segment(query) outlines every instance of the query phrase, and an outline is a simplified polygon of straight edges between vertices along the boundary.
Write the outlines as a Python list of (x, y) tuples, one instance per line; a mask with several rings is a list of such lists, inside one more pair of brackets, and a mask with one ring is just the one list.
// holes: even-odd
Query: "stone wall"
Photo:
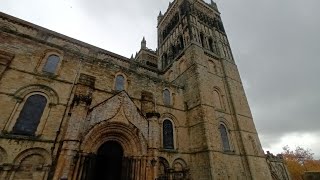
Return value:
[[(96, 160), (99, 148), (108, 141), (114, 141), (120, 144), (123, 149), (127, 175), (134, 174), (130, 179), (154, 179), (158, 178), (185, 179), (271, 179), (270, 166), (266, 161), (256, 130), (237, 67), (234, 62), (227, 38), (221, 26), (220, 17), (216, 7), (199, 0), (192, 4), (188, 1), (176, 0), (170, 5), (167, 13), (159, 17), (159, 38), (164, 28), (170, 26), (171, 31), (157, 52), (147, 49), (145, 40), (136, 58), (130, 59), (37, 26), (2, 13), (0, 15), (0, 175), (0, 179), (31, 179), (90, 178), (92, 174), (91, 164)], [(14, 128), (29, 98), (34, 95), (42, 95), (47, 101), (36, 129), (33, 135), (16, 134)], [(161, 55), (170, 49), (170, 43), (174, 43), (181, 48), (171, 59), (169, 65), (164, 68)], [(172, 126), (173, 148), (166, 148), (164, 120), (169, 120)], [(187, 12), (189, 6), (196, 10), (183, 15), (176, 27), (169, 24), (184, 4)], [(49, 73), (43, 70), (52, 55), (60, 59), (54, 71)], [(206, 21), (203, 17), (215, 18), (215, 22), (220, 23), (219, 28)], [(212, 37), (217, 44), (214, 51), (208, 43)], [(117, 77), (122, 77), (123, 84), (118, 90)], [(148, 66), (148, 59), (159, 67)], [(204, 40), (200, 35), (201, 31), (206, 36)], [(208, 17), (198, 12), (206, 13)]]

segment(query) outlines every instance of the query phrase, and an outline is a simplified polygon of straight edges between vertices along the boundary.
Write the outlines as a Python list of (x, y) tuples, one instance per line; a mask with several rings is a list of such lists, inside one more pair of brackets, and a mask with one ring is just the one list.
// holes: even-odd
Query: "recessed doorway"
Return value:
[(122, 161), (123, 157), (123, 149), (121, 145), (118, 142), (114, 141), (109, 141), (105, 143), (98, 149), (98, 151), (96, 161), (94, 177), (95, 180), (121, 180)]

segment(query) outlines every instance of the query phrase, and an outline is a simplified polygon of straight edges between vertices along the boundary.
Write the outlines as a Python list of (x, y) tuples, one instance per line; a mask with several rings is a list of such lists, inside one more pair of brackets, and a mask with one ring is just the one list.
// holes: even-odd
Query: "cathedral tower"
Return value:
[(96, 179), (119, 180), (243, 180), (271, 180), (277, 172), (282, 179), (291, 179), (287, 176), (283, 178), (284, 166), (280, 163), (281, 159), (268, 154), (266, 159), (261, 146), (239, 74), (218, 9), (214, 2), (208, 3), (202, 0), (173, 0), (165, 13), (158, 13), (158, 50), (148, 49), (146, 39), (142, 38), (140, 50), (130, 59), (49, 30), (0, 12), (0, 174), (0, 179), (67, 180), (89, 180)]
[(176, 0), (169, 4), (168, 10), (164, 14), (160, 13), (158, 19), (158, 40), (159, 56), (160, 60), (158, 64), (165, 77), (169, 82), (178, 84), (183, 87), (183, 93), (186, 113), (189, 138), (190, 167), (192, 177), (199, 179), (270, 179), (271, 177), (253, 120), (238, 70), (234, 60), (225, 30), (216, 4), (212, 0), (209, 4), (201, 0)]

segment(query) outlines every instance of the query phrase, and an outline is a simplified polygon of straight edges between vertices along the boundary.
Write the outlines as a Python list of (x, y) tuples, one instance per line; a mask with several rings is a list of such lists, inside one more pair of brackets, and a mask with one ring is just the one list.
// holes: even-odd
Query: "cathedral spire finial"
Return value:
[(141, 42), (141, 49), (146, 49), (146, 41), (144, 36)]
[(217, 4), (212, 0), (211, 1), (211, 6), (215, 7), (216, 8), (217, 8)]

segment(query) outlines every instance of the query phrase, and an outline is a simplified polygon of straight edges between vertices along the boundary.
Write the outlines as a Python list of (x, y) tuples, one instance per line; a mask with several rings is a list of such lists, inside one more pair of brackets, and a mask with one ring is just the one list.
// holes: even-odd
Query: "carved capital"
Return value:
[(88, 106), (90, 106), (92, 101), (92, 99), (91, 95), (85, 95), (79, 94), (74, 96), (72, 105), (78, 105), (82, 103), (84, 103)]

